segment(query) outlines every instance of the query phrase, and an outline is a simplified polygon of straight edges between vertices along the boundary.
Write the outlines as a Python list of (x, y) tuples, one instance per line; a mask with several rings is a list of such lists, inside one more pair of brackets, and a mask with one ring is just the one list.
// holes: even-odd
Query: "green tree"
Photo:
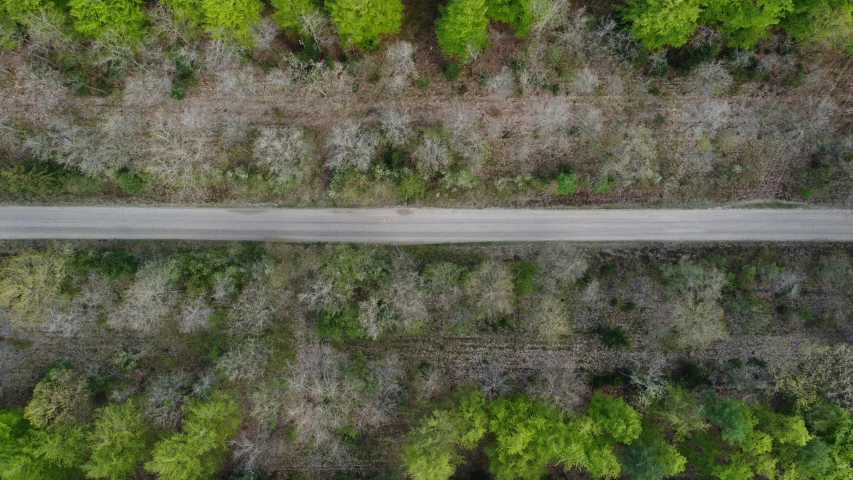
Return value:
[(430, 416), (423, 420), (408, 434), (403, 446), (402, 460), (408, 475), (415, 480), (444, 480), (450, 477), (462, 460), (458, 449), (473, 449), (485, 435), (488, 425), (485, 396), (479, 391), (469, 390), (460, 395), (457, 408), (453, 410), (436, 410)]
[(261, 14), (263, 10), (263, 4), (258, 0), (201, 0), (205, 28), (214, 40), (218, 40), (231, 38), (241, 45), (249, 47), (254, 43), (250, 32), (250, 28), (261, 20)]
[(202, 0), (161, 0), (159, 1), (170, 9), (177, 20), (188, 22), (195, 26), (200, 26), (204, 23), (205, 15)]
[(730, 46), (741, 48), (750, 48), (767, 35), (770, 27), (778, 24), (785, 15), (793, 9), (793, 0), (708, 0), (701, 16), (703, 23), (715, 26), (727, 41)]
[(98, 38), (111, 34), (134, 40), (141, 40), (147, 16), (141, 7), (141, 0), (68, 0), (71, 15), (76, 19), (74, 26), (77, 31), (83, 35)]
[(441, 15), (436, 24), (436, 33), (440, 47), (449, 56), (457, 57), (462, 61), (467, 62), (473, 59), (472, 55), (485, 47), (488, 41), (488, 21), (485, 0), (449, 0), (446, 6), (441, 7), (440, 11)]
[(721, 438), (731, 445), (742, 444), (752, 432), (755, 423), (750, 414), (749, 409), (745, 402), (731, 398), (718, 399), (714, 394), (709, 392), (705, 397), (705, 414), (708, 419), (721, 428)]
[(82, 426), (71, 424), (64, 424), (47, 430), (37, 430), (25, 419), (23, 410), (18, 408), (9, 410), (0, 410), (0, 477), (4, 480), (62, 480), (75, 477), (79, 472), (75, 470), (86, 454), (85, 432)]
[(75, 469), (83, 463), (88, 452), (88, 445), (86, 441), (87, 433), (85, 426), (74, 423), (62, 423), (47, 429), (41, 429), (33, 431), (31, 440), (28, 450), (29, 455), (41, 461), (62, 469)]
[(68, 368), (53, 368), (46, 375), (36, 386), (31, 399), (25, 408), (24, 413), (25, 418), (34, 426), (38, 428), (44, 428), (57, 423), (68, 423), (79, 419), (86, 413), (89, 406), (89, 392), (85, 381)]
[(530, 33), (531, 27), (533, 20), (533, 14), (531, 10), (531, 0), (486, 0), (487, 16), (495, 21), (506, 23), (514, 30), (517, 37), (527, 37)]
[(642, 430), (640, 414), (622, 399), (605, 396), (597, 393), (592, 399), (587, 410), (588, 415), (601, 426), (608, 435), (618, 442), (629, 444), (640, 436)]
[(235, 434), (239, 423), (238, 406), (228, 394), (218, 390), (211, 393), (208, 399), (187, 399), (182, 408), (184, 417), (182, 431), (160, 440), (154, 447), (153, 459), (145, 464), (145, 469), (165, 480), (200, 480), (212, 478), (217, 471), (227, 452), (226, 440)]
[(662, 435), (657, 431), (651, 436), (644, 435), (635, 441), (624, 450), (620, 456), (623, 472), (629, 478), (633, 480), (659, 480), (675, 475), (685, 470), (686, 458), (680, 454), (674, 446), (664, 441)]
[(494, 437), (494, 442), (486, 446), (485, 450), (490, 460), (489, 470), (497, 480), (511, 480), (515, 479), (540, 480), (547, 472), (547, 467), (557, 459), (558, 447), (554, 440), (560, 437), (559, 433), (565, 426), (560, 413), (555, 409), (539, 402), (535, 402), (521, 395), (510, 398), (503, 398), (492, 401), (489, 409), (490, 413), (489, 431)]
[(143, 417), (143, 411), (135, 401), (130, 400), (119, 404), (108, 405), (96, 411), (94, 429), (89, 439), (92, 450), (91, 458), (83, 465), (83, 469), (89, 478), (107, 478), (111, 480), (117, 480), (127, 478), (135, 471), (140, 463), (147, 455), (147, 438), (148, 426)]
[(633, 37), (641, 41), (646, 48), (653, 51), (659, 50), (667, 46), (678, 47), (683, 46), (697, 28), (702, 9), (699, 0), (630, 0), (622, 12), (623, 18), (631, 23), (630, 32)]
[(451, 412), (438, 410), (421, 422), (408, 434), (402, 450), (402, 462), (406, 469), (406, 473), (414, 480), (446, 480), (452, 476), (457, 466), (462, 463), (462, 458), (456, 451), (459, 433), (457, 424)]
[(10, 314), (10, 320), (17, 323), (42, 323), (58, 307), (66, 302), (62, 294), (62, 287), (69, 274), (70, 255), (54, 250), (41, 251), (27, 250), (5, 260), (0, 267), (0, 307), (7, 309)]
[(275, 22), (284, 30), (300, 32), (300, 17), (304, 15), (319, 11), (320, 8), (315, 0), (271, 0), (271, 4), (276, 10), (272, 17)]
[(331, 22), (341, 38), (344, 44), (352, 44), (364, 50), (374, 50), (378, 48), (380, 36), (387, 34), (395, 34), (400, 31), (402, 20), (403, 6), (401, 0), (325, 0), (325, 6), (329, 13)]

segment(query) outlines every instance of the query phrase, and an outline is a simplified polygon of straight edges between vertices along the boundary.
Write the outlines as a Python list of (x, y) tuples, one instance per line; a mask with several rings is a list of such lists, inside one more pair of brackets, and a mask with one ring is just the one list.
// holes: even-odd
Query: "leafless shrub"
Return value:
[(608, 152), (609, 160), (604, 169), (604, 173), (611, 175), (623, 186), (629, 186), (641, 181), (656, 184), (660, 182), (661, 176), (655, 169), (655, 164), (657, 157), (657, 147), (652, 130), (644, 126), (636, 125), (634, 126), (620, 126), (617, 130), (613, 145)]
[(195, 188), (198, 176), (210, 171), (217, 155), (215, 144), (215, 126), (212, 122), (214, 118), (198, 108), (187, 108), (176, 118), (165, 112), (158, 113), (152, 121), (148, 154), (151, 160), (146, 164), (146, 169), (167, 184), (178, 185), (191, 189)]
[(677, 299), (672, 303), (667, 320), (667, 326), (669, 330), (670, 340), (677, 349), (688, 349), (703, 348), (726, 337), (728, 333), (724, 320), (724, 310), (717, 302), (709, 301), (691, 302), (685, 299)]
[(569, 4), (569, 0), (531, 0), (528, 4), (529, 11), (531, 12), (532, 20), (531, 32), (535, 35), (546, 30), (553, 28), (568, 11)]
[(800, 406), (810, 405), (822, 397), (848, 410), (853, 408), (853, 354), (853, 348), (848, 344), (841, 344), (832, 346), (810, 347), (804, 358), (798, 364), (773, 367), (773, 372), (777, 379), (776, 390), (792, 395)]
[(605, 119), (601, 110), (591, 106), (580, 111), (577, 116), (578, 123), (581, 128), (581, 134), (586, 137), (594, 139), (598, 138), (602, 132), (604, 128)]
[(98, 139), (96, 133), (90, 128), (79, 124), (67, 118), (58, 118), (51, 121), (50, 125), (39, 136), (26, 138), (25, 147), (33, 156), (45, 160), (52, 160), (64, 165), (77, 168), (87, 174), (96, 175), (101, 173), (106, 169), (97, 156), (92, 157), (91, 153), (98, 151)]
[(457, 102), (449, 109), (448, 113), (449, 117), (446, 123), (446, 127), (450, 135), (451, 148), (468, 161), (468, 167), (472, 170), (476, 172), (486, 157), (488, 151), (488, 147), (478, 128), (477, 121), (473, 118), (471, 110), (461, 102)]
[(383, 63), (381, 69), (382, 74), (386, 77), (386, 85), (393, 91), (401, 91), (411, 79), (417, 76), (417, 69), (413, 58), (414, 48), (411, 43), (404, 41), (397, 41), (389, 46)]
[(530, 325), (539, 337), (546, 342), (550, 344), (555, 344), (571, 332), (571, 315), (569, 311), (561, 300), (551, 295), (548, 295), (534, 300), (535, 303), (530, 313)]
[(298, 183), (302, 180), (305, 168), (309, 165), (313, 151), (312, 146), (306, 137), (303, 129), (296, 127), (265, 127), (261, 131), (254, 144), (253, 153), (256, 160), (259, 164), (277, 175), (282, 183), (294, 181)]
[(507, 371), (506, 365), (502, 364), (496, 358), (484, 358), (480, 378), (480, 388), (487, 397), (492, 398), (505, 396), (511, 392), (513, 387), (511, 379)]
[(312, 10), (312, 11), (299, 16), (300, 32), (304, 35), (313, 39), (319, 45), (325, 49), (330, 49), (336, 44), (336, 37), (327, 17), (318, 10)]
[(535, 397), (552, 403), (566, 412), (574, 412), (583, 403), (589, 392), (589, 387), (586, 378), (577, 368), (573, 360), (560, 360), (553, 354), (547, 354), (546, 358), (537, 367), (536, 375), (528, 387), (529, 393)]
[(182, 21), (176, 18), (172, 11), (163, 4), (157, 4), (147, 12), (152, 31), (158, 36), (163, 38), (167, 44), (186, 44), (193, 35), (192, 30), (193, 28), (188, 21)]
[(489, 94), (497, 98), (504, 99), (512, 95), (515, 89), (515, 78), (514, 74), (510, 68), (506, 66), (503, 66), (500, 72), (486, 82), (486, 88)]
[(688, 103), (683, 106), (680, 113), (680, 120), (685, 124), (685, 128), (681, 133), (686, 133), (697, 139), (702, 138), (712, 138), (722, 129), (727, 126), (731, 113), (731, 109), (728, 102), (724, 100), (711, 100), (700, 103)]
[(66, 33), (68, 29), (63, 27), (66, 19), (60, 9), (46, 8), (41, 8), (25, 13), (20, 21), (27, 29), (27, 37), (26, 48), (35, 55), (46, 55), (49, 51), (61, 49), (66, 52), (78, 50), (78, 43)]
[(96, 273), (92, 273), (85, 279), (81, 289), (65, 307), (55, 312), (45, 323), (40, 325), (40, 329), (67, 337), (72, 337), (78, 334), (87, 326), (93, 325), (97, 322), (99, 315), (103, 313), (116, 301), (118, 297), (115, 285), (109, 283)]
[(280, 416), (284, 410), (284, 403), (285, 399), (284, 390), (284, 386), (277, 383), (263, 383), (258, 389), (249, 394), (250, 405), (249, 414), (252, 419), (265, 429), (274, 428), (277, 424)]
[(302, 447), (310, 446), (318, 452), (324, 452), (327, 457), (338, 457), (346, 454), (344, 447), (335, 436), (335, 432), (345, 425), (354, 426), (358, 428), (374, 427), (386, 420), (387, 412), (399, 391), (399, 383), (402, 373), (399, 361), (393, 357), (368, 363), (368, 377), (362, 379), (355, 375), (342, 373), (348, 360), (339, 353), (327, 347), (314, 344), (305, 346), (297, 353), (295, 361), (288, 366), (288, 380), (284, 403), (284, 417), (296, 430), (294, 441)]
[(382, 134), (385, 140), (393, 146), (400, 147), (407, 143), (411, 135), (411, 118), (409, 114), (403, 110), (393, 109), (388, 109), (383, 111), (380, 120), (380, 126)]
[(618, 96), (623, 94), (624, 89), (624, 85), (623, 80), (621, 76), (617, 74), (612, 74), (607, 77), (607, 94), (613, 96)]
[(233, 382), (247, 380), (256, 380), (262, 375), (266, 367), (268, 360), (271, 355), (271, 350), (268, 345), (256, 338), (250, 338), (237, 345), (219, 358), (216, 364), (217, 371), (230, 381)]
[(570, 89), (573, 94), (580, 95), (591, 95), (595, 93), (600, 83), (599, 77), (588, 67), (584, 67), (575, 77), (571, 82)]
[(327, 143), (328, 156), (326, 164), (328, 168), (333, 169), (355, 168), (366, 173), (377, 153), (379, 146), (379, 139), (375, 134), (359, 124), (353, 122), (349, 122), (342, 125), (333, 127), (331, 135)]
[(250, 33), (252, 38), (252, 42), (256, 50), (263, 51), (270, 50), (273, 46), (275, 39), (279, 32), (279, 29), (271, 17), (265, 16), (260, 22), (256, 23), (250, 27)]
[(246, 144), (250, 133), (251, 127), (250, 121), (246, 116), (240, 115), (230, 115), (223, 119), (219, 124), (219, 134), (218, 138), (220, 144), (228, 148), (233, 148), (240, 147)]
[(432, 366), (420, 369), (416, 382), (418, 394), (420, 398), (433, 398), (445, 392), (449, 383), (446, 372), (442, 369)]
[(231, 307), (229, 314), (229, 329), (236, 334), (243, 335), (259, 335), (272, 324), (274, 317), (274, 310), (271, 304), (270, 291), (259, 284), (251, 284), (243, 289), (241, 294)]
[(170, 262), (155, 261), (147, 263), (141, 267), (136, 276), (136, 280), (128, 290), (122, 303), (116, 312), (111, 315), (108, 321), (109, 325), (115, 328), (125, 328), (145, 333), (152, 333), (160, 329), (164, 324), (177, 300), (177, 295), (171, 287), (177, 273), (175, 264)]
[(585, 251), (579, 248), (563, 244), (549, 245), (541, 249), (537, 258), (537, 263), (541, 269), (537, 278), (539, 288), (552, 294), (558, 295), (583, 276), (588, 268), (589, 263), (588, 256)]
[(534, 129), (533, 133), (537, 135), (540, 140), (547, 145), (555, 143), (560, 135), (564, 135), (568, 130), (574, 118), (573, 110), (571, 104), (564, 99), (559, 98), (552, 100), (541, 100), (534, 103), (532, 110), (532, 117), (529, 123)]
[(425, 297), (420, 278), (415, 271), (397, 267), (393, 280), (387, 291), (386, 300), (396, 319), (395, 328), (403, 330), (411, 330), (416, 328), (428, 319)]
[(508, 267), (504, 264), (493, 260), (485, 260), (470, 276), (466, 286), (466, 290), (478, 320), (489, 321), (511, 314), (513, 310), (513, 286), (511, 274)]
[(238, 438), (228, 442), (231, 449), (232, 457), (236, 465), (236, 470), (244, 474), (250, 474), (258, 469), (261, 459), (265, 454), (269, 448), (269, 432), (263, 431), (252, 439), (246, 431), (240, 433)]
[(797, 299), (801, 295), (803, 278), (797, 272), (786, 270), (775, 265), (763, 265), (759, 272), (761, 277), (762, 281), (768, 285), (775, 296), (786, 296), (792, 299)]
[(692, 48), (698, 48), (712, 45), (719, 42), (722, 37), (713, 27), (707, 26), (701, 26), (696, 29), (688, 43)]
[(630, 379), (637, 389), (637, 401), (642, 408), (647, 408), (653, 403), (662, 399), (665, 395), (667, 390), (666, 367), (666, 360), (661, 357), (653, 357), (644, 356), (633, 358)]
[(238, 101), (246, 98), (257, 90), (256, 81), (257, 77), (253, 69), (249, 66), (232, 69), (223, 69), (216, 72), (216, 82), (215, 86), (217, 94)]
[(718, 61), (714, 61), (700, 66), (693, 74), (689, 85), (690, 91), (694, 93), (718, 95), (728, 91), (734, 83), (734, 79), (722, 63)]
[(450, 310), (458, 305), (462, 297), (463, 292), (461, 286), (462, 277), (464, 270), (460, 267), (452, 263), (446, 262), (437, 262), (427, 266), (422, 277), (423, 288), (432, 298), (432, 305), (436, 308), (446, 311)]
[[(642, 50), (640, 44), (625, 30), (621, 28), (616, 21), (611, 18), (606, 18), (599, 23), (594, 33), (602, 44), (606, 46), (610, 53), (617, 62), (624, 64), (631, 64), (637, 57)], [(659, 62), (662, 58), (665, 62), (665, 57), (655, 56), (651, 58), (652, 63)], [(578, 13), (578, 20), (582, 21), (585, 17), (582, 9)]]
[(425, 133), (421, 142), (413, 153), (418, 170), (425, 175), (430, 175), (448, 168), (452, 160), (452, 154), (445, 141), (439, 133), (429, 131)]
[(36, 73), (32, 68), (23, 68), (17, 70), (15, 78), (16, 87), (31, 100), (27, 113), (28, 117), (36, 119), (49, 125), (53, 118), (57, 117), (64, 101), (69, 97), (71, 92), (64, 84), (60, 73), (52, 69)]
[(190, 393), (191, 379), (185, 372), (175, 372), (157, 376), (152, 379), (145, 390), (146, 397), (145, 412), (147, 417), (154, 425), (166, 428), (174, 428), (179, 424), (181, 417), (181, 407), (184, 396)]
[(185, 303), (178, 317), (178, 321), (179, 329), (184, 333), (192, 334), (209, 328), (209, 320), (214, 311), (212, 307), (207, 302), (203, 297), (199, 296)]
[(216, 40), (207, 44), (202, 55), (202, 61), (209, 71), (217, 72), (228, 71), (236, 71), (240, 69), (242, 62), (243, 49), (235, 43), (224, 40)]
[(375, 393), (370, 396), (358, 412), (355, 423), (358, 428), (375, 427), (386, 423), (390, 418), (396, 406), (396, 402), (402, 390), (401, 382), (404, 374), (402, 363), (397, 355), (391, 355), (378, 360), (371, 361), (368, 366), (370, 373), (367, 380), (370, 387)]

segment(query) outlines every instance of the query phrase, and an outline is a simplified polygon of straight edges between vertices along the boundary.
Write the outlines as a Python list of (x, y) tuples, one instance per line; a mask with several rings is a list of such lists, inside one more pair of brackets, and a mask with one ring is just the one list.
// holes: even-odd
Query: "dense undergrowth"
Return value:
[(4, 1), (2, 103), (0, 118), (0, 198), (6, 201), (76, 201), (273, 203), (283, 205), (585, 205), (627, 203), (665, 206), (779, 198), (829, 204), (848, 204), (852, 174), (853, 139), (846, 110), (850, 91), (845, 69), (850, 41), (851, 7), (846, 1), (698, 2), (637, 0), (626, 5), (568, 3), (562, 0), (455, 0), (446, 4), (382, 0), (362, 9), (352, 0), (258, 2), (171, 1), (145, 4), (116, 0), (107, 2)]
[(248, 478), (327, 478), (338, 470), (367, 478), (446, 478), (453, 472), (489, 471), (498, 478), (534, 478), (566, 469), (599, 477), (662, 478), (683, 471), (719, 478), (845, 478), (849, 468), (853, 357), (848, 346), (853, 279), (850, 252), (843, 246), (730, 246), (608, 247), (552, 245), (405, 247), (227, 244), (212, 246), (122, 242), (50, 244), (5, 243), (0, 280), (0, 378), (3, 412), (0, 416), (0, 478), (137, 478), (145, 472), (163, 478)]

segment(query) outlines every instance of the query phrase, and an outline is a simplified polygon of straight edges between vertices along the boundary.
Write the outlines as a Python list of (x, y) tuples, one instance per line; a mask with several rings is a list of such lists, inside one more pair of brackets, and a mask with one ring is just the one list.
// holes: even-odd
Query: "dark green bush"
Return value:
[(630, 348), (630, 339), (626, 330), (620, 326), (613, 326), (599, 325), (595, 331), (603, 345), (607, 348), (617, 350), (626, 350)]
[(461, 67), (458, 63), (454, 62), (448, 62), (442, 65), (442, 73), (444, 77), (447, 81), (453, 81), (457, 80), (460, 76), (462, 71)]
[(120, 188), (128, 195), (135, 196), (143, 192), (146, 187), (146, 182), (141, 176), (133, 172), (123, 171), (118, 174), (116, 181)]

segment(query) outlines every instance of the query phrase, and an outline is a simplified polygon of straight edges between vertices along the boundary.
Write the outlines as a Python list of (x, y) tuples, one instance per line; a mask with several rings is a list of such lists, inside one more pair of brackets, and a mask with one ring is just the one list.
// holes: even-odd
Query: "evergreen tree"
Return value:
[(352, 44), (364, 50), (374, 50), (378, 48), (381, 35), (399, 33), (402, 21), (403, 6), (401, 0), (326, 0), (325, 5), (329, 13), (331, 21), (344, 44)]
[(440, 9), (441, 15), (436, 24), (436, 33), (440, 47), (447, 55), (456, 57), (465, 62), (472, 60), (472, 53), (478, 52), (484, 48), (488, 41), (488, 21), (485, 0), (449, 0), (448, 4)]
[(141, 40), (147, 16), (141, 7), (141, 0), (69, 0), (68, 5), (72, 16), (76, 19), (74, 26), (77, 31), (84, 35), (99, 38), (112, 34), (134, 40)]
[(143, 417), (143, 411), (136, 402), (131, 400), (123, 403), (110, 405), (97, 410), (94, 430), (89, 439), (92, 450), (91, 459), (82, 467), (89, 478), (107, 478), (111, 480), (117, 480), (127, 478), (136, 470), (139, 464), (148, 454), (146, 444), (148, 427)]
[(627, 6), (622, 12), (623, 18), (631, 23), (630, 32), (633, 37), (641, 41), (646, 48), (653, 51), (659, 50), (667, 46), (679, 47), (687, 43), (690, 37), (697, 28), (699, 19), (702, 9), (699, 0), (630, 0)]
[(146, 470), (168, 480), (201, 480), (211, 478), (215, 475), (227, 452), (226, 440), (235, 434), (239, 423), (237, 404), (224, 392), (214, 391), (208, 400), (190, 399), (185, 402), (182, 409), (184, 416), (182, 432), (174, 434), (159, 441), (154, 448), (153, 459), (144, 465)]

